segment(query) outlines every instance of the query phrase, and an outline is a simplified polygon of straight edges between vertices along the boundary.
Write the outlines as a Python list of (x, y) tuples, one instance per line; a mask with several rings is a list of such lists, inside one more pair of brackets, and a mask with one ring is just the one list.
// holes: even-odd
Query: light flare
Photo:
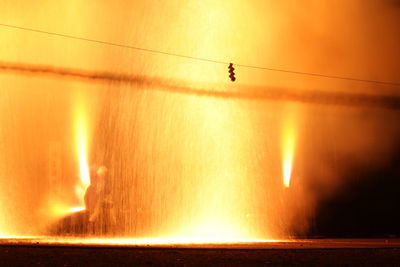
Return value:
[(282, 133), (282, 163), (283, 179), (283, 183), (285, 187), (290, 187), (290, 185), (292, 174), (293, 165), (295, 149), (296, 138), (295, 129), (295, 125), (292, 115), (290, 117), (285, 119), (283, 128)]
[[(214, 219), (204, 220), (198, 219), (199, 221), (188, 231), (184, 232), (182, 236), (175, 236), (173, 240), (184, 240), (186, 244), (191, 242), (196, 243), (209, 243), (220, 242), (224, 243), (231, 242), (240, 242), (240, 240), (250, 240), (249, 235), (248, 229), (244, 229), (241, 227), (246, 227), (245, 222), (237, 218), (229, 218), (227, 215), (226, 218)], [(214, 210), (210, 212), (217, 212), (217, 210)], [(226, 221), (230, 219), (233, 221)]]
[(77, 208), (81, 210), (85, 209), (84, 198), (85, 193), (90, 184), (90, 175), (87, 152), (88, 150), (88, 129), (87, 112), (85, 109), (84, 103), (81, 96), (78, 96), (75, 108), (75, 132), (76, 150), (76, 154), (78, 159), (79, 169), (80, 182), (75, 186), (75, 192), (80, 202), (81, 207)]
[(49, 213), (52, 217), (57, 218), (63, 217), (68, 215), (72, 213), (74, 213), (85, 210), (85, 207), (83, 206), (71, 207), (67, 205), (62, 203), (63, 202), (58, 202), (53, 200), (49, 208)]

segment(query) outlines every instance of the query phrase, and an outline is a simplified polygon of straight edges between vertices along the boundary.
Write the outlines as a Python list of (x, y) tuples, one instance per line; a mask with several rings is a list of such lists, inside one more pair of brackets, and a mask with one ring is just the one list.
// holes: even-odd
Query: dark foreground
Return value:
[(308, 240), (289, 242), (263, 243), (259, 244), (215, 245), (193, 245), (189, 247), (184, 245), (156, 246), (113, 246), (75, 245), (49, 244), (44, 242), (32, 240), (21, 240), (17, 241), (2, 239), (0, 243), (0, 266), (189, 266), (202, 266), (206, 267), (213, 266), (400, 266), (400, 240), (396, 239), (364, 240), (349, 239), (323, 240)]

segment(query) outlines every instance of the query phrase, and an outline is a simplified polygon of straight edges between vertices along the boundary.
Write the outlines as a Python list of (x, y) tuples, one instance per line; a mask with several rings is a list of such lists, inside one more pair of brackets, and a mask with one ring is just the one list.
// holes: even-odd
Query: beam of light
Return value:
[(74, 119), (75, 133), (75, 137), (76, 155), (78, 160), (80, 181), (75, 188), (75, 192), (80, 202), (80, 207), (73, 210), (80, 210), (85, 209), (84, 198), (85, 193), (90, 184), (90, 174), (88, 160), (88, 130), (87, 111), (85, 110), (84, 101), (82, 100), (82, 96), (78, 96), (76, 100)]
[(290, 183), (291, 181), (293, 164), (295, 149), (296, 138), (295, 127), (293, 118), (293, 114), (289, 114), (290, 117), (284, 118), (282, 133), (282, 163), (283, 179), (283, 183), (285, 187), (290, 187)]

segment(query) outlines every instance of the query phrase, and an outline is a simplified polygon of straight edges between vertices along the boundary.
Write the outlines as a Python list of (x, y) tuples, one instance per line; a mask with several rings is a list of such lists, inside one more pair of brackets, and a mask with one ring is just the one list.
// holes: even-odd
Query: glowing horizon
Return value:
[(155, 237), (150, 238), (146, 237), (140, 238), (108, 238), (84, 237), (86, 238), (78, 237), (60, 237), (56, 238), (43, 235), (31, 236), (24, 236), (2, 235), (0, 237), (0, 241), (11, 239), (17, 240), (36, 241), (38, 240), (47, 244), (51, 244), (88, 245), (118, 245), (127, 246), (131, 245), (136, 246), (161, 245), (159, 246), (167, 245), (203, 245), (212, 244), (216, 245), (250, 243), (269, 243), (276, 242), (289, 241), (291, 240), (271, 239), (242, 239), (228, 238), (222, 239), (216, 238), (212, 239), (202, 238), (172, 237)]

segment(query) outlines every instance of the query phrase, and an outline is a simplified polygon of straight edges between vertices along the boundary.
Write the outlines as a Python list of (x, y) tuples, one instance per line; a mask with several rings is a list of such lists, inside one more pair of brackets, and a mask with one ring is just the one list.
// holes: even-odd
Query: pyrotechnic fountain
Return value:
[[(18, 183), (25, 181), (42, 184), (36, 191), (26, 192), (25, 198), (38, 201), (30, 216), (40, 218), (40, 227), (31, 222), (33, 228), (28, 234), (36, 235), (49, 233), (47, 229), (57, 227), (55, 234), (59, 236), (88, 234), (84, 219), (72, 219), (85, 213), (84, 194), (90, 183), (89, 170), (90, 162), (109, 166), (113, 200), (119, 220), (115, 236), (127, 238), (161, 238), (162, 242), (228, 242), (271, 238), (271, 232), (274, 223), (269, 214), (281, 212), (279, 191), (283, 184), (279, 180), (279, 167), (268, 167), (260, 166), (264, 160), (272, 155), (253, 145), (259, 137), (253, 130), (254, 113), (249, 108), (253, 103), (240, 100), (226, 100), (157, 92), (136, 91), (129, 88), (112, 88), (104, 94), (102, 90), (69, 90), (69, 99), (47, 104), (47, 99), (52, 99), (60, 93), (45, 89), (41, 106), (54, 111), (48, 114), (37, 111), (30, 113), (28, 121), (45, 116), (52, 118), (54, 114), (63, 114), (62, 119), (69, 122), (67, 128), (57, 129), (57, 124), (47, 123), (52, 119), (45, 119), (41, 128), (32, 128), (30, 142), (41, 142), (42, 130), (49, 135), (59, 130), (58, 134), (43, 140), (43, 149), (51, 152), (43, 154), (42, 149), (29, 151), (34, 154), (29, 163), (48, 175), (32, 179), (30, 173), (25, 176), (17, 176)], [(4, 235), (24, 236), (28, 221), (17, 220), (17, 230), (8, 232), (3, 227)], [(8, 143), (3, 148), (8, 157), (3, 159), (8, 165), (15, 143)], [(15, 93), (8, 91), (6, 95), (13, 100), (12, 104), (25, 101)], [(25, 119), (15, 125), (11, 132), (18, 132), (28, 123)], [(101, 237), (104, 233), (95, 231), (90, 237)], [(34, 99), (38, 99), (37, 92), (28, 89)], [(7, 132), (3, 132), (3, 141), (11, 138)], [(6, 192), (7, 198), (16, 200), (16, 196)], [(61, 102), (67, 101), (61, 110), (57, 109)], [(278, 141), (281, 132), (277, 128), (275, 132)], [(89, 110), (90, 105), (103, 107), (96, 109)], [(21, 205), (20, 210), (26, 213), (26, 207)], [(262, 178), (269, 172), (272, 178)], [(277, 156), (279, 147), (272, 149)], [(269, 203), (263, 203), (266, 195)], [(2, 201), (6, 206), (11, 204), (7, 201)], [(19, 104), (14, 109), (16, 113), (19, 108)], [(20, 165), (18, 169), (25, 169)]]
[(283, 183), (285, 187), (290, 187), (290, 185), (294, 160), (295, 151), (296, 143), (296, 138), (299, 134), (299, 128), (295, 126), (299, 125), (299, 120), (301, 116), (301, 112), (295, 110), (294, 106), (290, 106), (284, 114), (282, 130), (281, 145), (282, 161), (282, 165)]
[[(182, 58), (173, 53), (160, 53), (140, 54), (136, 51), (116, 49), (80, 40), (55, 41), (54, 46), (40, 36), (29, 33), (34, 42), (57, 51), (54, 55), (44, 55), (43, 61), (51, 65), (69, 66), (78, 70), (67, 73), (55, 68), (1, 76), (0, 101), (0, 213), (0, 236), (37, 236), (94, 238), (96, 242), (107, 242), (100, 238), (125, 238), (127, 243), (141, 242), (145, 243), (172, 242), (176, 243), (256, 241), (290, 237), (292, 224), (302, 228), (305, 224), (308, 208), (306, 183), (294, 182), (297, 165), (307, 166), (307, 152), (304, 148), (299, 119), (307, 117), (305, 108), (292, 100), (330, 103), (324, 92), (329, 92), (332, 86), (317, 79), (291, 80), (281, 73), (267, 76), (253, 69), (236, 68), (238, 79), (233, 83), (228, 79), (228, 65), (219, 62), (259, 62), (260, 58), (272, 57), (268, 51), (261, 54), (254, 53), (264, 46), (274, 50), (270, 40), (264, 41), (264, 29), (254, 22), (254, 16), (265, 17), (265, 15), (243, 1), (217, 2), (212, 9), (201, 9), (195, 1), (189, 1), (179, 8), (174, 7), (176, 21), (165, 26), (160, 18), (153, 31), (159, 34), (146, 41), (147, 31), (115, 33), (116, 27), (100, 27), (104, 30), (97, 39), (119, 38), (120, 42), (138, 44), (148, 47), (155, 45), (161, 51), (178, 51), (191, 56)], [(90, 222), (85, 195), (95, 174), (90, 170), (101, 165), (107, 166), (107, 189), (110, 196), (108, 207), (116, 213), (117, 223), (100, 216), (98, 221)], [(277, 86), (284, 91), (288, 88), (306, 87), (310, 84), (325, 85), (317, 95), (302, 98), (296, 89), (287, 97), (274, 97), (273, 90), (251, 91), (252, 86), (265, 85), (266, 81), (269, 87)], [(24, 37), (17, 35), (13, 40), (18, 44), (3, 55), (13, 62), (25, 62), (27, 55), (19, 55), (17, 47), (25, 47)], [(352, 103), (351, 97), (333, 95), (334, 102)], [(244, 34), (238, 35), (232, 29), (251, 35), (257, 41), (243, 42)], [(275, 25), (264, 22), (270, 34), (279, 32)], [(149, 4), (137, 4), (143, 9), (157, 17)], [(69, 47), (71, 56), (62, 56), (59, 47)], [(66, 4), (71, 10), (85, 5), (77, 2)], [(380, 101), (360, 97), (367, 105)], [(88, 21), (82, 20), (83, 29), (90, 29)], [(117, 74), (111, 76), (97, 70), (103, 69)], [(124, 26), (123, 16), (114, 19)], [(12, 33), (3, 33), (4, 39), (11, 38)], [(319, 140), (331, 135), (322, 132)], [(200, 16), (192, 16), (193, 9), (199, 12)], [(79, 30), (77, 35), (86, 35), (85, 30)], [(332, 113), (321, 108), (328, 118)], [(138, 76), (124, 76), (118, 73), (134, 74)], [(197, 55), (202, 58), (216, 60), (196, 60)], [(92, 75), (78, 69), (94, 71)], [(342, 124), (332, 119), (334, 126)], [(26, 73), (39, 75), (30, 78)], [(284, 100), (288, 102), (265, 100)]]
[(74, 116), (75, 120), (75, 131), (76, 153), (79, 164), (79, 168), (80, 184), (77, 185), (75, 189), (78, 197), (80, 201), (80, 205), (79, 209), (85, 209), (84, 196), (86, 191), (90, 184), (90, 177), (88, 157), (88, 144), (89, 140), (88, 127), (88, 120), (87, 122), (88, 110), (87, 104), (83, 103), (82, 96), (78, 95), (76, 101), (75, 112)]

